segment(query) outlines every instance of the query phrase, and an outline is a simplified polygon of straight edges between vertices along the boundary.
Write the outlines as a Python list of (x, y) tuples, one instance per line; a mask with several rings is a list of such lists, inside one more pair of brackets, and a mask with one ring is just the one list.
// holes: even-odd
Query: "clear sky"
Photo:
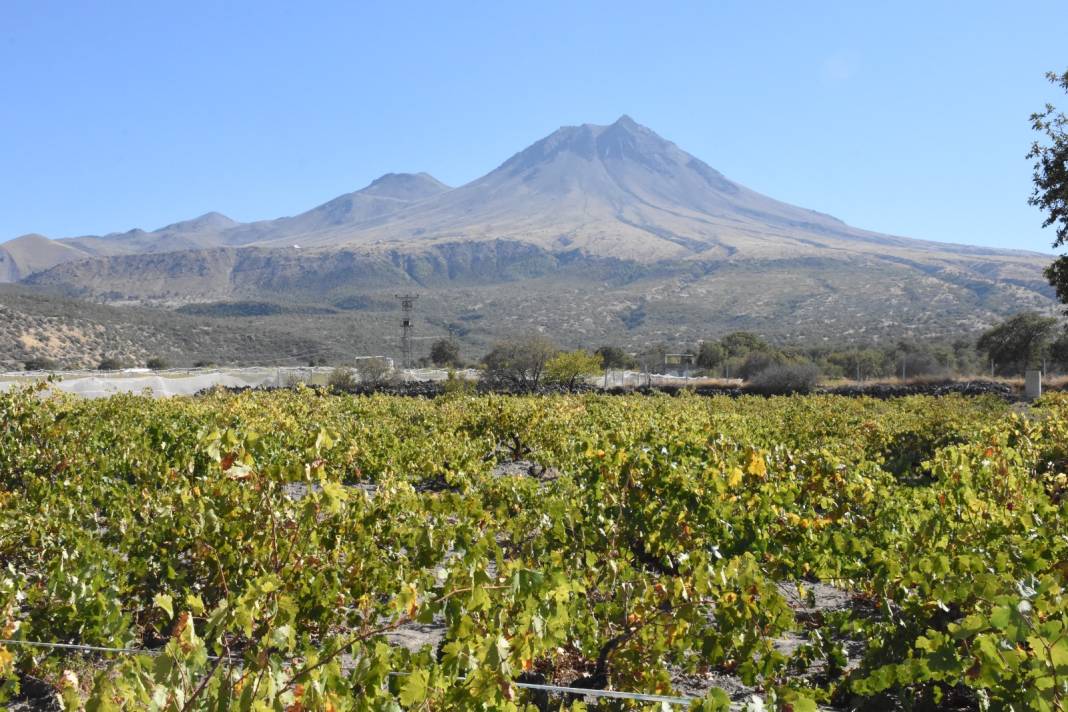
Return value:
[(569, 2), (165, 2), (0, 0), (0, 242), (30, 231), (55, 237), (161, 226), (215, 209), (241, 221), (295, 214), (392, 171), (427, 171), (453, 186), (472, 180), (562, 124), (609, 123), (625, 112), (742, 184), (779, 199), (835, 215), (859, 227), (910, 237), (1047, 251), (1053, 234), (1040, 229), (1042, 215), (1026, 203), (1031, 187), (1029, 114), (1048, 101), (1068, 105), (1042, 74), (1068, 69), (1068, 1), (976, 2)]

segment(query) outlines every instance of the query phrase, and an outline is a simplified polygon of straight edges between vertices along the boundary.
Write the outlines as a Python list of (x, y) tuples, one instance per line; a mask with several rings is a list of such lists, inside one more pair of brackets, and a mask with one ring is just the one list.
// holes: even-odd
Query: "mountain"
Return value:
[(73, 246), (58, 242), (38, 234), (28, 234), (0, 244), (0, 282), (16, 282), (32, 274), (65, 262), (86, 259), (90, 254)]
[(514, 239), (553, 251), (564, 249), (646, 262), (699, 256), (705, 259), (728, 259), (744, 248), (750, 256), (774, 255), (809, 246), (806, 238), (828, 243), (843, 237), (854, 241), (892, 243), (896, 240), (854, 230), (835, 218), (775, 201), (731, 182), (715, 170), (626, 116), (609, 126), (586, 125), (562, 128), (507, 160), (494, 171), (466, 185), (424, 201), (410, 209), (362, 225), (327, 228), (302, 237), (302, 245), (322, 247), (364, 245), (390, 242), (425, 246), (438, 241)]
[(309, 235), (324, 231), (351, 230), (372, 220), (394, 214), (422, 200), (448, 191), (449, 187), (426, 173), (410, 174), (391, 173), (382, 176), (361, 190), (342, 195), (297, 216), (256, 222), (221, 231), (217, 245), (237, 246), (242, 245), (280, 243), (287, 247)]
[(487, 174), (458, 188), (449, 188), (427, 174), (387, 174), (365, 187), (295, 216), (242, 224), (214, 214), (155, 230), (51, 241), (98, 258), (71, 260), (15, 275), (31, 284), (75, 296), (111, 301), (131, 300), (169, 305), (202, 301), (263, 299), (329, 303), (350, 295), (387, 294), (399, 287), (436, 292), (435, 309), (471, 310), (470, 304), (495, 303), (521, 312), (493, 329), (524, 328), (523, 321), (565, 332), (644, 339), (691, 338), (704, 330), (743, 326), (771, 331), (831, 331), (860, 338), (905, 329), (928, 333), (974, 330), (1005, 313), (1024, 308), (1051, 310), (1056, 302), (1041, 272), (1051, 257), (1035, 253), (953, 245), (880, 234), (852, 227), (832, 216), (780, 202), (736, 183), (626, 115), (610, 125), (565, 126), (518, 153)]
[(328, 229), (342, 229), (393, 213), (417, 201), (447, 191), (448, 187), (426, 173), (412, 174), (390, 173), (377, 179), (363, 189), (340, 196), (324, 204), (296, 216), (242, 224), (216, 211), (150, 231), (139, 229), (99, 236), (83, 236), (51, 240), (38, 235), (28, 235), (0, 245), (0, 282), (14, 282), (59, 264), (78, 259), (192, 251), (273, 241), (289, 244), (302, 235)]

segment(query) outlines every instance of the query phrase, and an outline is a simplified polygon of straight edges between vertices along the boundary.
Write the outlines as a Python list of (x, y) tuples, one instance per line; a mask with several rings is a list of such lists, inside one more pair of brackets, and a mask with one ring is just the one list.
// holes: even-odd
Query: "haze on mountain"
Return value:
[[(729, 310), (718, 317), (750, 318), (791, 309), (818, 323), (835, 310), (886, 322), (886, 305), (898, 305), (890, 320), (911, 320), (924, 309), (937, 309), (970, 329), (1015, 308), (1052, 309), (1052, 293), (1041, 273), (1050, 258), (1036, 253), (954, 245), (885, 235), (854, 228), (829, 215), (783, 203), (742, 186), (625, 115), (611, 125), (566, 126), (511, 157), (492, 172), (454, 189), (425, 174), (390, 174), (299, 215), (240, 225), (217, 212), (155, 230), (18, 243), (18, 269), (0, 270), (0, 279), (17, 280), (92, 299), (130, 299), (175, 304), (206, 299), (263, 297), (319, 301), (403, 285), (428, 289), (483, 287), (525, 281), (533, 294), (565, 288), (608, 318), (619, 318), (644, 303), (686, 304), (696, 321), (702, 309)], [(771, 304), (747, 298), (739, 290), (763, 295)]]

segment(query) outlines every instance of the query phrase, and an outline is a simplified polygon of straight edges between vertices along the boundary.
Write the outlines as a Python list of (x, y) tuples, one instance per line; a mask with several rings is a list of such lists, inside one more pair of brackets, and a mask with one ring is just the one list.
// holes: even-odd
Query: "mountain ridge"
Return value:
[[(359, 190), (343, 194), (295, 216), (241, 224), (215, 211), (148, 232), (141, 230), (52, 240), (95, 256), (172, 251), (227, 246), (300, 247), (354, 247), (390, 242), (427, 243), (438, 237), (446, 241), (505, 237), (533, 242), (544, 248), (574, 249), (576, 245), (595, 254), (607, 253), (644, 260), (683, 258), (692, 255), (727, 257), (760, 246), (744, 239), (747, 232), (797, 246), (806, 238), (817, 241), (837, 238), (880, 245), (982, 255), (1029, 253), (904, 238), (854, 228), (832, 215), (774, 200), (727, 179), (722, 173), (625, 115), (610, 125), (564, 126), (513, 155), (491, 172), (454, 189), (425, 173), (386, 173)], [(583, 229), (598, 221), (592, 237)], [(619, 239), (606, 238), (608, 232), (618, 233)]]
[[(955, 245), (882, 234), (853, 227), (831, 215), (777, 201), (738, 183), (626, 115), (610, 125), (585, 124), (563, 127), (507, 158), (492, 171), (454, 189), (425, 174), (385, 174), (366, 186), (291, 217), (240, 224), (214, 212), (153, 231), (53, 241), (94, 258), (69, 260), (18, 278), (32, 285), (90, 299), (117, 302), (139, 301), (169, 306), (216, 299), (336, 301), (352, 296), (386, 298), (395, 287), (488, 298), (525, 310), (517, 319), (535, 324), (550, 303), (563, 313), (571, 313), (559, 300), (564, 293), (606, 324), (627, 330), (634, 319), (620, 317), (639, 307), (655, 315), (643, 328), (677, 335), (702, 324), (752, 322), (769, 329), (775, 318), (794, 319), (813, 328), (825, 328), (848, 314), (850, 320), (882, 324), (937, 323), (937, 328), (973, 329), (1004, 314), (1024, 308), (1053, 312), (1057, 303), (1041, 272), (1051, 257), (1025, 251)], [(513, 291), (532, 290), (518, 302)], [(572, 317), (587, 323), (591, 317), (576, 312)]]

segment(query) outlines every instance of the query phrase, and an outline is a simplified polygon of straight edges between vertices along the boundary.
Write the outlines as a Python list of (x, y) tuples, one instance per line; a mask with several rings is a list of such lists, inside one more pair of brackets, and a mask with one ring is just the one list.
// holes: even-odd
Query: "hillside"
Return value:
[(39, 234), (27, 234), (0, 245), (0, 283), (16, 282), (30, 275), (69, 261), (86, 259), (90, 254), (74, 246), (51, 240)]
[(161, 229), (47, 242), (99, 257), (66, 261), (21, 277), (28, 284), (69, 296), (120, 303), (136, 302), (172, 307), (200, 301), (241, 300), (327, 304), (368, 293), (385, 299), (400, 288), (436, 294), (434, 310), (454, 309), (442, 322), (487, 302), (518, 310), (500, 315), (492, 333), (540, 326), (569, 339), (601, 337), (632, 341), (702, 337), (725, 329), (747, 327), (775, 334), (859, 338), (903, 333), (935, 335), (974, 330), (1009, 312), (1025, 309), (1052, 310), (1056, 302), (1041, 272), (1051, 257), (1035, 253), (953, 245), (879, 234), (855, 228), (829, 215), (783, 203), (741, 186), (649, 129), (624, 116), (610, 126), (567, 126), (521, 151), (481, 178), (452, 189), (426, 174), (392, 174), (294, 217), (240, 224), (215, 213)]
[(143, 366), (149, 357), (161, 357), (174, 366), (190, 366), (198, 362), (303, 365), (311, 358), (337, 359), (340, 353), (311, 334), (300, 334), (293, 324), (281, 319), (266, 325), (255, 320), (205, 319), (145, 308), (120, 308), (55, 297), (12, 285), (0, 285), (0, 370), (19, 370), (27, 360), (45, 359), (67, 368), (95, 367), (104, 357), (113, 357), (130, 366)]

